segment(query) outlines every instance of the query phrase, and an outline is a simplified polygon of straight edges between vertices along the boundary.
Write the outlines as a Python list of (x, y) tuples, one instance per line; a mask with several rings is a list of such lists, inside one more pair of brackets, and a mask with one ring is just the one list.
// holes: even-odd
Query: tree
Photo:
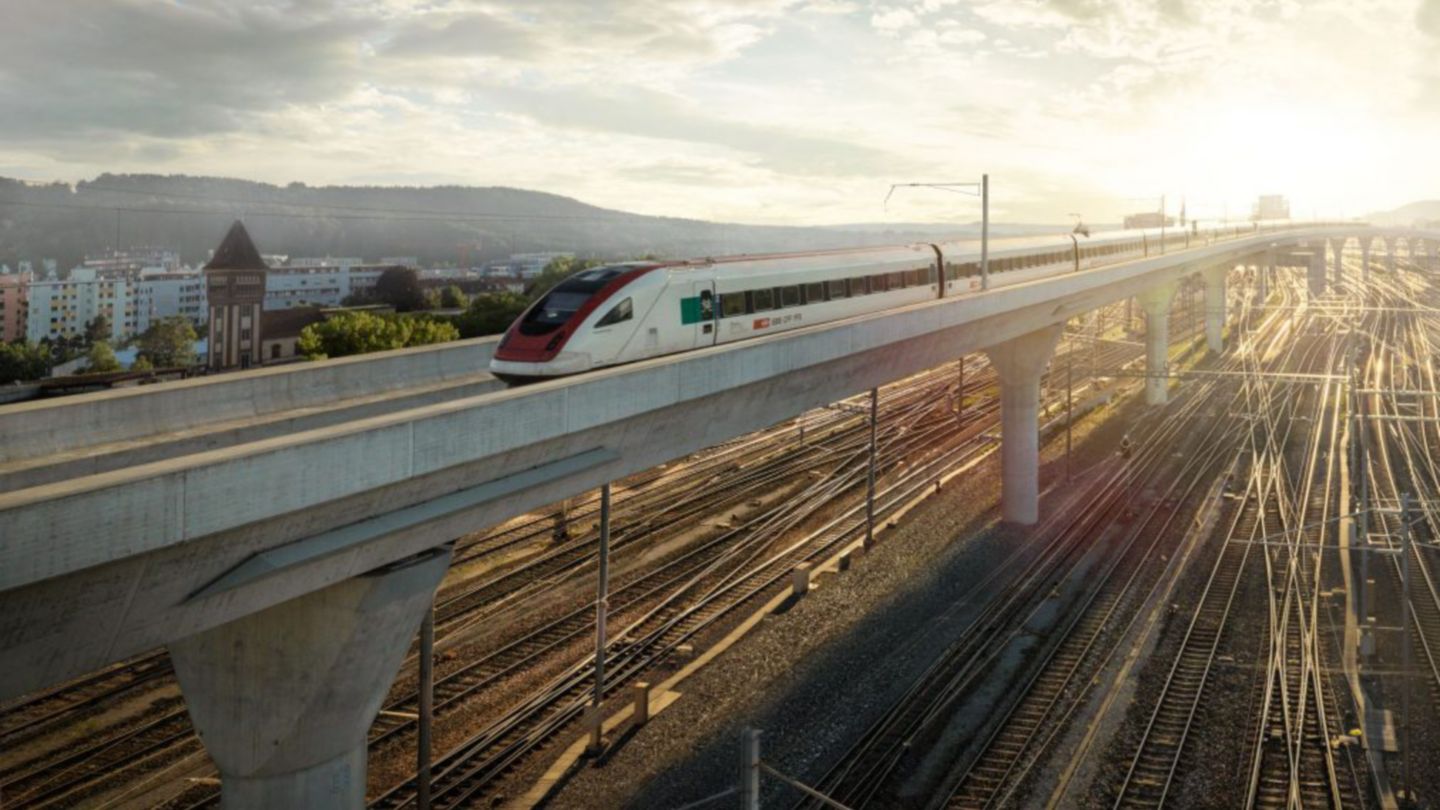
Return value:
[(102, 313), (86, 323), (84, 337), (86, 345), (92, 345), (99, 342), (109, 340), (112, 332), (112, 325), (108, 316)]
[(456, 309), (464, 309), (469, 307), (469, 298), (457, 285), (449, 285), (442, 290), (441, 295), (441, 305), (443, 308)]
[(100, 373), (120, 371), (122, 368), (113, 350), (107, 341), (101, 340), (93, 343), (87, 355), (87, 365), (84, 373)]
[(37, 380), (48, 374), (54, 363), (49, 346), (44, 344), (32, 344), (25, 340), (13, 343), (0, 342), (0, 384), (8, 384), (13, 382)]
[(408, 347), (435, 344), (459, 339), (459, 334), (457, 328), (447, 321), (426, 317), (428, 318), (402, 318), (398, 320), (409, 329), (404, 338), (404, 345)]
[(414, 269), (406, 267), (392, 267), (383, 271), (376, 281), (373, 291), (374, 298), (392, 306), (399, 312), (408, 312), (422, 308), (425, 304), (424, 293), (420, 285), (418, 275)]
[(456, 340), (460, 335), (453, 324), (428, 317), (415, 317), (363, 312), (344, 312), (319, 323), (309, 325), (302, 331), (298, 343), (299, 350), (312, 359), (352, 355)]
[(131, 366), (130, 370), (136, 372), (147, 371), (151, 371), (155, 368), (153, 364), (146, 356), (140, 355)]
[(155, 320), (146, 331), (136, 338), (135, 343), (138, 349), (138, 357), (146, 360), (154, 367), (162, 368), (187, 367), (195, 364), (197, 360), (194, 347), (198, 337), (192, 323), (184, 316), (173, 316)]
[(442, 305), (442, 299), (440, 291), (433, 288), (424, 290), (423, 296), (424, 302), (424, 309), (429, 310), (439, 309)]
[(461, 337), (468, 338), (484, 336), (504, 332), (525, 309), (531, 303), (523, 296), (509, 292), (479, 294), (471, 300), (467, 311), (453, 319)]

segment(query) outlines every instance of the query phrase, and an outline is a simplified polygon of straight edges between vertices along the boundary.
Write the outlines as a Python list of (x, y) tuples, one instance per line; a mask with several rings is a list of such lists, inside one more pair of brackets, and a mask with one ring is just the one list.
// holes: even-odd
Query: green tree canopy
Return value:
[(405, 267), (392, 267), (383, 271), (376, 281), (372, 296), (377, 300), (391, 305), (399, 312), (407, 312), (423, 308), (425, 304), (425, 295), (419, 281), (418, 275), (414, 269)]
[(101, 341), (109, 341), (112, 330), (112, 324), (110, 318), (102, 313), (86, 323), (84, 337), (87, 345), (92, 345)]
[(84, 373), (100, 373), (121, 371), (122, 367), (108, 342), (101, 340), (93, 343), (87, 355), (87, 365)]
[(367, 312), (345, 312), (318, 323), (309, 325), (302, 331), (298, 343), (299, 350), (312, 359), (337, 357), (437, 343), (458, 339), (459, 333), (454, 325), (433, 318), (392, 315), (379, 315)]
[(498, 292), (478, 295), (471, 300), (466, 312), (455, 317), (453, 321), (463, 339), (501, 333), (505, 331), (524, 310), (530, 302), (526, 297), (510, 292)]
[(146, 357), (140, 354), (130, 368), (131, 371), (150, 371), (154, 369), (154, 364)]
[(135, 343), (138, 349), (138, 357), (145, 359), (155, 368), (189, 367), (197, 362), (194, 346), (198, 338), (195, 329), (189, 320), (181, 315), (155, 320), (146, 331), (136, 338)]
[(8, 384), (13, 382), (37, 380), (48, 374), (54, 362), (49, 346), (42, 344), (32, 344), (26, 340), (13, 343), (0, 342), (0, 384)]
[(445, 308), (455, 309), (456, 308), (463, 309), (469, 307), (469, 298), (457, 285), (449, 285), (442, 290), (441, 295), (441, 306)]

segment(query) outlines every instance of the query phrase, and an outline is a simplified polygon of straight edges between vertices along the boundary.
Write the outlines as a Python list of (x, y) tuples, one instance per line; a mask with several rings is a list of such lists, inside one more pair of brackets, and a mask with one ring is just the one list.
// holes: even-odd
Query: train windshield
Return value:
[(558, 328), (569, 320), (597, 292), (615, 278), (633, 268), (626, 266), (612, 266), (585, 270), (566, 279), (557, 285), (526, 313), (520, 325), (521, 334), (533, 336), (545, 334)]

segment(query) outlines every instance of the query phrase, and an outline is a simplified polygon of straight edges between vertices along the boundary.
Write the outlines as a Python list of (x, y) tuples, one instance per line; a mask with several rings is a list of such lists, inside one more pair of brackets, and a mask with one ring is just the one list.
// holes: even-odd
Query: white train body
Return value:
[[(975, 294), (980, 288), (980, 243), (968, 241), (674, 262), (636, 262), (590, 269), (564, 280), (533, 305), (507, 330), (492, 359), (491, 372), (512, 383), (567, 375), (843, 319), (950, 296)], [(1241, 227), (1100, 232), (1093, 237), (1058, 235), (992, 241), (988, 263), (992, 288), (1153, 255), (1253, 233), (1268, 226), (1261, 224)]]

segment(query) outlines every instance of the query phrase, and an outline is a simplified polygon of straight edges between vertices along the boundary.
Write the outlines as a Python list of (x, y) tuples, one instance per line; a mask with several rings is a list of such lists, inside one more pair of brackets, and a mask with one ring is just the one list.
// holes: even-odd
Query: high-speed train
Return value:
[[(511, 384), (546, 379), (816, 325), (942, 297), (969, 294), (980, 289), (980, 245), (974, 241), (672, 261), (630, 262), (592, 268), (566, 278), (528, 308), (509, 328), (496, 348), (489, 368), (494, 375)], [(1241, 226), (1109, 231), (1090, 237), (1063, 234), (991, 241), (989, 264), (991, 288), (1291, 226), (1255, 222)]]

